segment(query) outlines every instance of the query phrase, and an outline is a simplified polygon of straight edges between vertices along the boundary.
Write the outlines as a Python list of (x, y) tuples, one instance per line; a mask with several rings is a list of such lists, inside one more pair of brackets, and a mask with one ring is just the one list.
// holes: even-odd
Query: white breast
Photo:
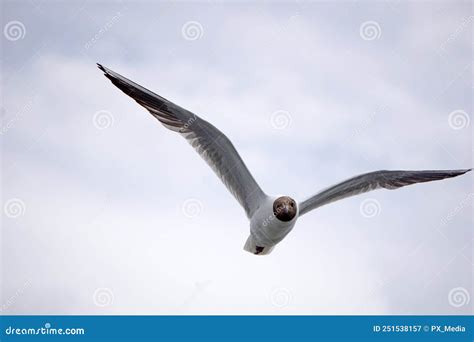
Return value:
[(276, 218), (273, 213), (273, 203), (278, 196), (276, 197), (268, 197), (252, 217), (250, 221), (250, 232), (255, 241), (258, 246), (263, 246), (268, 247), (273, 246), (280, 242), (293, 228), (298, 217), (298, 210), (295, 217), (291, 221), (283, 222)]

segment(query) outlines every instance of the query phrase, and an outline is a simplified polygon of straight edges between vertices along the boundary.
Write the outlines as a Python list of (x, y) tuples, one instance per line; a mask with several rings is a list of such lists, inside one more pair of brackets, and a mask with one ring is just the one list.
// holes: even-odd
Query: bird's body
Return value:
[(244, 246), (245, 250), (254, 254), (261, 255), (269, 254), (278, 243), (283, 240), (294, 227), (299, 217), (312, 210), (332, 202), (380, 188), (391, 189), (396, 189), (407, 185), (444, 179), (459, 176), (472, 169), (452, 170), (395, 171), (384, 170), (366, 173), (349, 179), (326, 189), (299, 203), (288, 196), (269, 196), (263, 192), (249, 171), (231, 142), (224, 134), (211, 124), (189, 111), (180, 107), (158, 95), (99, 64), (98, 66), (117, 87), (144, 107), (167, 128), (181, 134), (195, 149), (209, 165), (243, 208), (250, 222), (250, 234)]
[(296, 214), (288, 221), (283, 221), (277, 218), (275, 211), (274, 204), (278, 198), (283, 196), (273, 197), (267, 196), (262, 202), (257, 210), (250, 219), (250, 234), (244, 247), (245, 250), (255, 254), (265, 255), (271, 252), (276, 244), (283, 240), (283, 239), (294, 227), (298, 216), (296, 200), (295, 203)]

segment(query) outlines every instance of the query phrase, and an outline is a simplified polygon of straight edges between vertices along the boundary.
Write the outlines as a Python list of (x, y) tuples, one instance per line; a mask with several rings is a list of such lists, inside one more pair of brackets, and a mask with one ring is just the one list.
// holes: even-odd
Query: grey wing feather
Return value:
[(250, 218), (266, 196), (254, 179), (231, 142), (225, 135), (212, 125), (191, 112), (178, 106), (162, 97), (135, 83), (109, 69), (98, 64), (98, 66), (112, 82), (112, 83), (146, 109), (167, 128), (181, 134), (195, 149), (214, 171), (245, 210), (246, 214)]
[(472, 170), (470, 169), (465, 169), (461, 170), (436, 170), (414, 171), (388, 171), (384, 170), (367, 173), (349, 179), (343, 182), (328, 188), (322, 191), (299, 204), (299, 215), (303, 215), (309, 211), (332, 202), (374, 190), (382, 188), (393, 190), (398, 188), (417, 183), (435, 181), (458, 176)]

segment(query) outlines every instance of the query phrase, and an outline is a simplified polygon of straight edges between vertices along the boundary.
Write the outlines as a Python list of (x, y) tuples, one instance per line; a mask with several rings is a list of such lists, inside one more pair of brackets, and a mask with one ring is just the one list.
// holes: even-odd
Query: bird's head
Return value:
[(297, 205), (296, 201), (291, 198), (287, 196), (281, 196), (276, 199), (273, 204), (273, 213), (277, 219), (283, 222), (288, 222), (292, 220), (296, 216), (297, 212)]

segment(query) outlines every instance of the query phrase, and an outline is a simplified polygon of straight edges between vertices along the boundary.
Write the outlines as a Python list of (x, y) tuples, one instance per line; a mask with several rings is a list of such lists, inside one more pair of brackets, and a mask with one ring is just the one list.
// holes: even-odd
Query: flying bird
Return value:
[(394, 171), (383, 170), (371, 172), (356, 176), (319, 192), (300, 203), (289, 196), (268, 196), (257, 183), (227, 136), (211, 124), (193, 113), (181, 107), (101, 65), (97, 64), (99, 68), (112, 83), (146, 109), (167, 128), (182, 135), (209, 165), (243, 208), (250, 223), (250, 234), (244, 246), (244, 250), (257, 255), (268, 255), (278, 243), (293, 229), (298, 218), (312, 210), (335, 201), (381, 188), (388, 189), (397, 189), (411, 184), (434, 181), (458, 176), (466, 173), (472, 169), (448, 170)]

